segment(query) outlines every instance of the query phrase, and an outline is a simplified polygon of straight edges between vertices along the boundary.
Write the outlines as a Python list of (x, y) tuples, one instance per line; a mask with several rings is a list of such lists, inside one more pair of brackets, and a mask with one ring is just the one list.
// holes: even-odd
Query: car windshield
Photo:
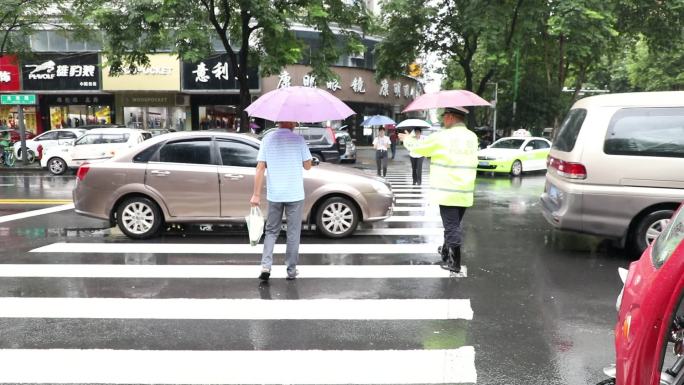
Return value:
[(659, 268), (662, 266), (673, 253), (678, 246), (684, 239), (684, 210), (680, 209), (673, 217), (668, 226), (655, 241), (651, 252), (652, 260), (654, 267)]
[(503, 139), (494, 143), (491, 147), (492, 148), (503, 149), (519, 149), (525, 141), (522, 139)]

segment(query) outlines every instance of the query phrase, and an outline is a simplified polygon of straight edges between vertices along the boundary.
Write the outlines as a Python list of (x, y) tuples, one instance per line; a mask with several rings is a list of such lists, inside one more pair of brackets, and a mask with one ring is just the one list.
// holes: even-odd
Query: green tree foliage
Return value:
[(54, 27), (62, 28), (58, 23), (59, 16), (68, 12), (67, 7), (64, 7), (65, 2), (61, 0), (2, 0), (0, 3), (0, 56), (11, 54), (19, 56), (30, 54), (29, 49), (28, 36), (32, 35), (39, 26), (51, 25)]
[[(363, 3), (359, 1), (351, 2), (340, 0), (77, 0), (75, 6), (84, 17), (71, 22), (81, 26), (81, 30), (86, 31), (94, 26), (105, 33), (104, 52), (108, 59), (111, 72), (120, 72), (127, 66), (147, 65), (149, 61), (147, 55), (158, 50), (170, 50), (186, 61), (199, 61), (212, 51), (211, 41), (218, 38), (228, 55), (231, 72), (235, 74), (240, 85), (240, 104), (238, 108), (240, 116), (251, 100), (248, 82), (248, 69), (258, 66), (263, 76), (277, 73), (286, 65), (295, 63), (302, 59), (306, 48), (290, 29), (293, 24), (298, 23), (311, 27), (320, 32), (320, 46), (308, 55), (312, 68), (312, 74), (323, 81), (334, 76), (328, 65), (337, 61), (341, 53), (362, 51), (360, 36), (372, 21)], [(248, 122), (244, 117), (241, 121), (241, 130), (247, 130)]]
[[(472, 90), (489, 100), (493, 99), (493, 81), (499, 85), (498, 125), (509, 130), (522, 127), (540, 132), (544, 127), (556, 126), (575, 100), (585, 95), (584, 89), (599, 89), (617, 92), (682, 89), (684, 30), (684, 0), (532, 0), (510, 1), (438, 1), (425, 6), (420, 2), (409, 0), (389, 0), (389, 10), (383, 23), (388, 30), (387, 39), (377, 48), (386, 58), (378, 63), (381, 71), (392, 73), (402, 70), (406, 64), (427, 53), (440, 53), (445, 63), (443, 89), (461, 88)], [(476, 109), (477, 125), (487, 124), (491, 117), (491, 111)], [(519, 72), (515, 69), (514, 54), (517, 50), (520, 55)], [(513, 88), (517, 77), (519, 84), (519, 91), (516, 99)], [(401, 26), (410, 25), (401, 33)]]

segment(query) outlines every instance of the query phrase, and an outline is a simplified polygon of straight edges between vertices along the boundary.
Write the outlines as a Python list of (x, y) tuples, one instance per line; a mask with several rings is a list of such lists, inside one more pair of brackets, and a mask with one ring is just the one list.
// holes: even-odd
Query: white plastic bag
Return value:
[(251, 246), (256, 246), (259, 242), (264, 230), (264, 219), (261, 212), (260, 208), (257, 206), (252, 206), (249, 215), (245, 217), (248, 229), (249, 237)]

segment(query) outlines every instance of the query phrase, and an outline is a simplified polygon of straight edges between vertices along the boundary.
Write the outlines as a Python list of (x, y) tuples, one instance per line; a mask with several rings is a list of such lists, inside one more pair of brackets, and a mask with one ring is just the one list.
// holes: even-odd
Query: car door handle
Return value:
[(244, 175), (236, 174), (224, 174), (224, 178), (226, 178), (232, 180), (240, 180), (244, 178)]
[(154, 170), (150, 172), (151, 175), (158, 176), (167, 176), (171, 173), (168, 171)]

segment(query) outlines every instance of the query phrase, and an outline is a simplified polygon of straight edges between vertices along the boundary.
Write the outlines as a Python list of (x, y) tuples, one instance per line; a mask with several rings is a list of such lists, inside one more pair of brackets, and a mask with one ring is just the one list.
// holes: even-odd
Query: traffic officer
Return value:
[(477, 163), (478, 137), (464, 125), (464, 119), (468, 111), (461, 108), (445, 108), (443, 116), (444, 129), (431, 134), (424, 141), (418, 141), (414, 136), (406, 134), (400, 134), (400, 138), (411, 155), (423, 156), (431, 158), (430, 167), (430, 203), (439, 205), (444, 231), (444, 245), (437, 251), (442, 255), (442, 268), (458, 273), (461, 268), (461, 247), (463, 240), (462, 219), (467, 208), (473, 205)]

